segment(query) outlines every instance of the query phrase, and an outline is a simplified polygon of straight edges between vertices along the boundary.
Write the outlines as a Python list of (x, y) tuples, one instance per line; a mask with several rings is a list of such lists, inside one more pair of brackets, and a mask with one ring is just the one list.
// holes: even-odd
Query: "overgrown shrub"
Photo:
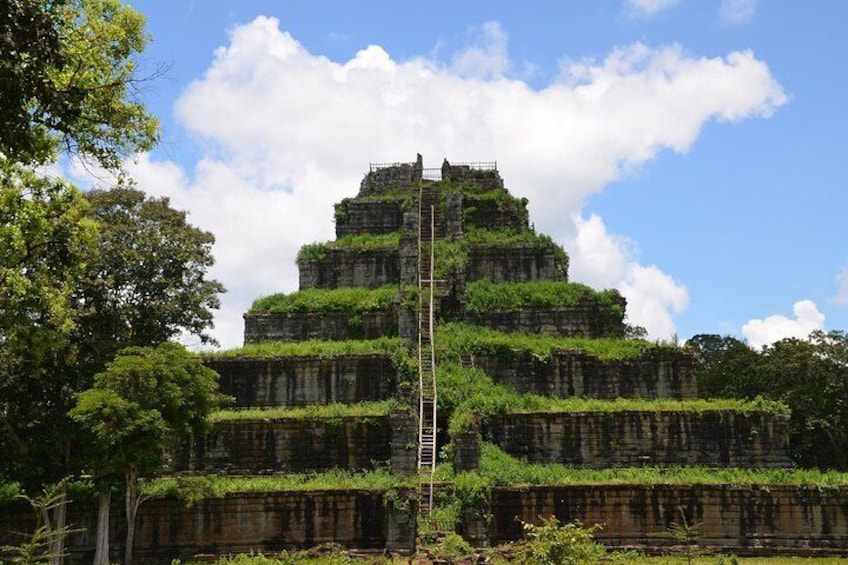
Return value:
[(537, 525), (524, 522), (523, 527), (527, 540), (517, 545), (516, 553), (519, 562), (537, 565), (579, 565), (597, 563), (606, 553), (605, 547), (594, 541), (594, 533), (601, 528), (597, 525), (591, 526), (585, 526), (579, 521), (563, 524), (554, 516), (543, 518), (541, 524)]

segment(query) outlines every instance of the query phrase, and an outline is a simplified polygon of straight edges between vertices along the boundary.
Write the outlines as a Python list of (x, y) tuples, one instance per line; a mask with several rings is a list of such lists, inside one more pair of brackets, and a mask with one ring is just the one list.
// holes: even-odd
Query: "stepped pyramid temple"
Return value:
[[(212, 430), (205, 437), (186, 438), (173, 452), (175, 484), (193, 486), (191, 498), (175, 492), (148, 500), (139, 511), (135, 548), (139, 561), (165, 561), (196, 555), (306, 548), (330, 542), (358, 550), (413, 552), (417, 544), (454, 530), (478, 548), (521, 538), (523, 524), (548, 516), (602, 526), (595, 538), (608, 546), (657, 550), (680, 542), (663, 535), (673, 523), (700, 524), (699, 545), (729, 553), (844, 553), (848, 547), (848, 487), (804, 484), (789, 467), (786, 408), (774, 403), (697, 399), (693, 357), (682, 347), (627, 338), (624, 298), (615, 290), (595, 290), (568, 280), (568, 256), (558, 244), (530, 227), (526, 200), (509, 194), (494, 163), (444, 163), (440, 169), (423, 169), (421, 156), (413, 163), (371, 164), (357, 195), (335, 204), (336, 241), (304, 245), (298, 256), (300, 291), (258, 298), (244, 317), (244, 348), (206, 356), (205, 363), (219, 373), (222, 390), (236, 399), (234, 405), (216, 416)], [(76, 524), (89, 530), (74, 536), (71, 547), (77, 557), (93, 554), (95, 513), (78, 510)], [(121, 547), (121, 512), (115, 511), (113, 546)]]

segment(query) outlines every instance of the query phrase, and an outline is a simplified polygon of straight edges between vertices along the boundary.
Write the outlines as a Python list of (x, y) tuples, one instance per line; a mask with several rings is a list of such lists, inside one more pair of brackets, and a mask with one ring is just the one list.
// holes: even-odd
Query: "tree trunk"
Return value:
[(47, 543), (46, 554), (49, 565), (61, 565), (64, 558), (64, 545), (66, 533), (67, 485), (67, 480), (63, 480), (52, 489), (49, 494), (45, 494), (44, 502), (40, 509), (43, 523), (47, 536)]
[(54, 529), (55, 535), (51, 540), (49, 544), (50, 559), (49, 560), (50, 565), (62, 565), (65, 555), (65, 542), (67, 526), (67, 501), (66, 497), (67, 487), (67, 482), (62, 482), (59, 492), (61, 499), (57, 506), (53, 511), (54, 515)]
[(125, 475), (126, 479), (126, 493), (125, 502), (127, 525), (127, 532), (125, 548), (125, 565), (132, 565), (132, 556), (135, 528), (135, 521), (137, 509), (138, 487), (137, 480), (138, 482), (137, 472), (134, 470), (128, 470)]
[(96, 539), (96, 550), (93, 565), (109, 565), (109, 528), (111, 495), (111, 491), (107, 486), (106, 490), (100, 492), (98, 500), (98, 517)]

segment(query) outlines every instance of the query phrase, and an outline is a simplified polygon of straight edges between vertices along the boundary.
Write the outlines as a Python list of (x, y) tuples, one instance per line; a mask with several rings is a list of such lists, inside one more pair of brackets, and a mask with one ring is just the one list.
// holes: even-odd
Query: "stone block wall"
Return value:
[(343, 340), (352, 339), (374, 339), (384, 336), (392, 337), (397, 335), (398, 329), (397, 314), (392, 310), (367, 312), (357, 316), (352, 316), (346, 313), (328, 312), (284, 314), (245, 313), (244, 317), (245, 323), (245, 345), (270, 341)]
[(491, 169), (478, 169), (471, 166), (459, 164), (453, 166), (445, 159), (442, 165), (442, 180), (457, 183), (462, 183), (472, 187), (479, 192), (484, 192), (497, 189), (504, 189), (503, 181), (498, 171)]
[(562, 337), (583, 337), (593, 339), (605, 337), (624, 337), (623, 309), (619, 312), (611, 312), (595, 303), (588, 303), (572, 307), (550, 308), (525, 308), (514, 310), (503, 310), (475, 313), (466, 313), (464, 317), (467, 323), (481, 325), (497, 331), (509, 333), (516, 332), (544, 334)]
[(335, 208), (335, 229), (336, 237), (340, 238), (347, 235), (370, 234), (386, 234), (400, 231), (403, 225), (403, 216), (406, 206), (406, 200), (401, 198), (381, 200), (363, 200), (346, 198), (337, 204)]
[(710, 467), (783, 468), (792, 466), (788, 454), (787, 417), (765, 412), (709, 411), (692, 412), (646, 411), (509, 414), (496, 417), (487, 422), (483, 432), (484, 437), (488, 437), (506, 453), (533, 463), (556, 463), (590, 468), (687, 465)]
[(846, 553), (848, 549), (848, 487), (696, 485), (688, 486), (664, 485), (599, 485), (513, 488), (495, 487), (491, 496), (492, 521), (489, 528), (491, 543), (498, 543), (519, 539), (522, 534), (520, 520), (534, 522), (541, 516), (555, 516), (564, 522), (580, 519), (587, 524), (600, 524), (604, 527), (594, 535), (598, 541), (612, 547), (631, 547), (655, 551), (674, 543), (660, 536), (672, 522), (681, 522), (679, 508), (683, 507), (689, 523), (702, 522), (700, 545), (727, 553), (767, 555), (777, 553), (805, 554), (826, 553)]
[(414, 163), (398, 163), (373, 169), (365, 175), (360, 186), (359, 196), (377, 195), (395, 191), (408, 191), (412, 194), (417, 194), (417, 185), (422, 180), (423, 166), (423, 160), (420, 153)]
[(418, 471), (417, 465), (418, 435), (418, 419), (405, 411), (394, 410), (389, 414), (390, 436), (390, 451), (391, 455), (390, 466), (392, 473), (404, 475), (415, 475)]
[(175, 458), (175, 470), (205, 473), (248, 474), (265, 474), (296, 473), (341, 468), (353, 470), (372, 469), (375, 464), (390, 462), (391, 456), (391, 428), (388, 416), (378, 417), (364, 417), (238, 420), (217, 422), (208, 434), (184, 442)]
[[(252, 551), (269, 552), (313, 547), (325, 543), (336, 543), (352, 549), (373, 550), (413, 551), (415, 546), (414, 524), (416, 512), (415, 492), (398, 488), (390, 494), (372, 490), (338, 490), (242, 493), (207, 499), (191, 506), (173, 499), (153, 499), (141, 505), (138, 516), (134, 556), (139, 563), (170, 563), (174, 559), (188, 560), (197, 555), (248, 553)], [(84, 531), (71, 534), (67, 540), (72, 563), (91, 563), (94, 554), (97, 513), (95, 503), (77, 503), (69, 507), (69, 523)], [(33, 529), (32, 509), (22, 503), (0, 507), (0, 545), (20, 543), (11, 532)], [(122, 557), (126, 525), (122, 506), (116, 501), (111, 511), (111, 551), (114, 562)]]
[(473, 227), (491, 230), (511, 230), (517, 232), (523, 232), (529, 229), (527, 205), (529, 201), (508, 196), (501, 200), (489, 198), (482, 198), (473, 194), (465, 194), (462, 203), (463, 207), (462, 214), (465, 225)]
[(204, 360), (204, 364), (219, 373), (220, 391), (235, 398), (233, 408), (285, 406), (302, 406), (314, 404), (350, 403), (388, 399), (395, 393), (397, 386), (397, 371), (388, 355), (384, 354), (350, 355), (329, 357), (315, 356), (300, 356), (259, 358), (251, 357), (219, 358), (211, 357)]
[(567, 273), (557, 263), (553, 245), (549, 248), (526, 245), (514, 246), (489, 246), (473, 247), (468, 252), (468, 263), (465, 270), (465, 280), (471, 282), (484, 279), (496, 283), (511, 283), (556, 280), (567, 281)]
[(388, 248), (361, 250), (338, 248), (331, 248), (326, 251), (326, 256), (321, 259), (298, 260), (300, 290), (315, 288), (331, 289), (356, 287), (363, 288), (375, 288), (388, 284), (399, 284), (401, 277), (401, 271), (398, 248)]
[(556, 397), (583, 397), (605, 399), (624, 397), (691, 399), (697, 397), (697, 387), (692, 356), (681, 352), (659, 351), (646, 350), (640, 359), (629, 361), (601, 361), (592, 355), (578, 351), (558, 351), (554, 350), (548, 359), (539, 359), (528, 352), (489, 354), (475, 354), (473, 363), (481, 368), (497, 382), (521, 391)]

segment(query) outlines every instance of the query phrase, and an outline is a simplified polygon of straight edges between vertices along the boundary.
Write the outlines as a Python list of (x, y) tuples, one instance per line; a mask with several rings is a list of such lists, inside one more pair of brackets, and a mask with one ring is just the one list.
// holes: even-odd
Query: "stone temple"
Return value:
[[(701, 523), (701, 546), (741, 554), (845, 552), (848, 547), (848, 489), (777, 480), (763, 469), (789, 469), (786, 413), (775, 406), (743, 402), (698, 400), (693, 359), (682, 347), (627, 338), (626, 302), (615, 290), (595, 290), (568, 280), (568, 255), (556, 242), (531, 228), (526, 201), (508, 192), (495, 163), (444, 163), (440, 169), (424, 169), (420, 154), (414, 163), (371, 164), (355, 196), (335, 204), (335, 241), (304, 245), (298, 257), (300, 291), (259, 298), (245, 315), (244, 349), (206, 356), (205, 362), (220, 374), (222, 390), (237, 400), (205, 437), (187, 438), (174, 451), (174, 474), (239, 476), (242, 485), (226, 492), (211, 492), (190, 504), (168, 495), (145, 503), (140, 510), (136, 546), (137, 558), (162, 561), (199, 554), (303, 548), (331, 542), (359, 550), (414, 551), (417, 540), (454, 530), (477, 548), (520, 538), (523, 525), (545, 515), (603, 525), (595, 537), (609, 546), (656, 550), (675, 542), (660, 535), (674, 522)], [(93, 534), (78, 534), (71, 546), (76, 556), (93, 552)], [(93, 529), (95, 512), (79, 509), (77, 523)], [(485, 487), (470, 493), (466, 473)]]

